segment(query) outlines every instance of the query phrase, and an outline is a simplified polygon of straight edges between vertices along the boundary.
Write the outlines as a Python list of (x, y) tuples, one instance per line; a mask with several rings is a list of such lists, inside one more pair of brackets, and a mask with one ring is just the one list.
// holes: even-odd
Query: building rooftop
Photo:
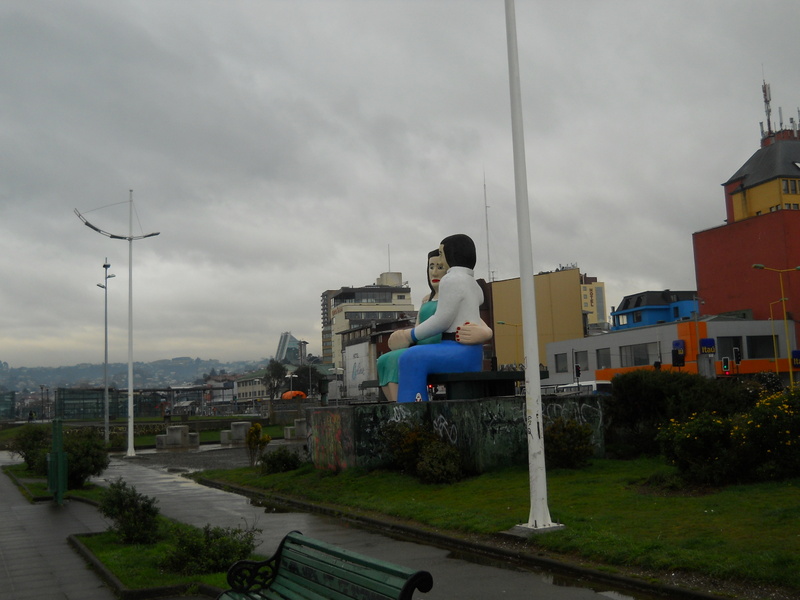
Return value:
[(743, 188), (750, 188), (780, 177), (800, 178), (800, 140), (777, 139), (771, 144), (761, 148), (752, 155), (745, 163), (724, 185), (728, 185), (740, 180)]
[(634, 308), (660, 306), (667, 306), (673, 303), (681, 301), (690, 301), (695, 300), (696, 295), (696, 291), (680, 291), (664, 290), (662, 291), (647, 291), (625, 296), (615, 312), (633, 309)]

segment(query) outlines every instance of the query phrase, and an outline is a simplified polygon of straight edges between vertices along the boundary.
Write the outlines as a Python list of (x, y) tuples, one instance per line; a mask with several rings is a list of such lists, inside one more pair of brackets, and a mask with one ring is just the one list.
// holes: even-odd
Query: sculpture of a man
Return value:
[[(467, 323), (480, 323), (480, 306), (483, 302), (483, 291), (475, 279), (473, 270), (476, 262), (476, 252), (474, 243), (470, 237), (464, 234), (457, 234), (445, 238), (440, 245), (440, 254), (447, 270), (439, 285), (439, 299), (435, 314), (414, 328), (396, 331), (389, 339), (391, 349), (408, 348), (399, 359), (398, 402), (410, 402), (427, 400), (427, 377), (429, 373), (482, 371), (482, 344), (469, 345), (455, 341), (461, 326)], [(415, 341), (437, 334), (442, 334), (442, 341), (437, 344), (414, 346)]]

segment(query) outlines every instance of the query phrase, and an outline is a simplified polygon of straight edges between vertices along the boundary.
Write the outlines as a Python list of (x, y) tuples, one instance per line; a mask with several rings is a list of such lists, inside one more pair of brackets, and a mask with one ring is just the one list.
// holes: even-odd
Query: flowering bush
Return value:
[(683, 421), (670, 420), (669, 425), (662, 427), (658, 436), (665, 456), (677, 465), (683, 475), (691, 482), (716, 485), (746, 481), (777, 480), (796, 476), (800, 470), (800, 392), (771, 393), (761, 399), (747, 412), (726, 416), (711, 412), (696, 413)]
[(752, 477), (758, 480), (774, 480), (797, 476), (800, 471), (800, 392), (793, 391), (782, 394), (772, 394), (760, 400), (753, 409), (738, 422), (732, 432), (732, 437), (739, 448), (746, 452)]

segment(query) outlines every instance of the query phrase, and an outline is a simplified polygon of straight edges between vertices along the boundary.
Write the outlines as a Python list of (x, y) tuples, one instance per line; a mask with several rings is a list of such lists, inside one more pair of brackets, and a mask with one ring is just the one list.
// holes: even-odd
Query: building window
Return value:
[(588, 351), (576, 351), (574, 354), (574, 362), (581, 367), (582, 370), (589, 370), (588, 359)]
[(557, 373), (564, 373), (568, 372), (568, 367), (567, 356), (566, 352), (561, 354), (555, 354), (555, 365)]
[(742, 348), (742, 338), (739, 336), (719, 336), (717, 339), (717, 357), (721, 360), (722, 357), (727, 357), (733, 360), (733, 348), (735, 347)]
[(635, 311), (633, 314), (633, 322), (636, 323), (640, 323), (642, 320), (642, 312), (640, 311)]
[(658, 345), (656, 342), (620, 346), (620, 353), (621, 367), (643, 366), (652, 364), (657, 360), (658, 354)]
[[(777, 343), (777, 335), (774, 343), (771, 335), (763, 335), (761, 336), (747, 336), (746, 340), (747, 344), (747, 356), (751, 359), (766, 359), (773, 358), (776, 344), (780, 349), (780, 344)], [(780, 350), (778, 350), (778, 356), (780, 356)]]
[(785, 193), (789, 193), (789, 184), (788, 180), (784, 180), (786, 179), (782, 180), (782, 192)]
[(797, 193), (797, 180), (790, 180), (790, 193), (795, 194)]
[(610, 348), (601, 348), (596, 350), (596, 357), (597, 369), (611, 368), (611, 355)]

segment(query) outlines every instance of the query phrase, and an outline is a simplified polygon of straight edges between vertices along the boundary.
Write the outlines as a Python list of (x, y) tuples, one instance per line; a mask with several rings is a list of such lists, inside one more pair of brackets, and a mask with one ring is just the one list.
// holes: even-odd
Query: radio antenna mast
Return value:
[(484, 196), (485, 218), (486, 235), (487, 255), (487, 262), (488, 280), (490, 283), (493, 279), (491, 267), (490, 254), (490, 250), (488, 216), (488, 210), (486, 186), (485, 170), (484, 168), (483, 180)]

